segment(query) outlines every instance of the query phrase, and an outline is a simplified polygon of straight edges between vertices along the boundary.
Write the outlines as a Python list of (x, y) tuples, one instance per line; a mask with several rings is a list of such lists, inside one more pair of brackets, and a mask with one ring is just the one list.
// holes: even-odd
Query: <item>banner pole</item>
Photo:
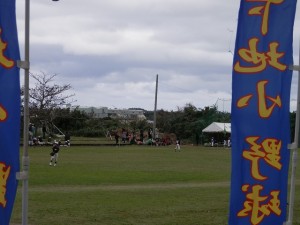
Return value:
[(22, 69), (24, 69), (24, 98), (23, 121), (23, 148), (22, 167), (23, 171), (16, 173), (16, 179), (22, 181), (22, 225), (28, 225), (28, 187), (29, 161), (28, 152), (29, 130), (29, 71), (30, 67), (29, 58), (29, 37), (30, 33), (29, 29), (30, 17), (30, 0), (25, 0), (25, 52), (24, 61), (18, 61), (17, 66)]
[(29, 75), (29, 71), (30, 67), (29, 60), (29, 51), (30, 23), (30, 0), (26, 0), (25, 13), (25, 61), (27, 64), (24, 75), (25, 75), (24, 80), (24, 119), (23, 142), (23, 158), (22, 158), (24, 178), (23, 177), (22, 196), (22, 225), (27, 225), (28, 223), (28, 184), (29, 162), (28, 151), (29, 129)]
[[(23, 128), (23, 150), (22, 165), (23, 171), (16, 174), (16, 179), (21, 180), (23, 185), (22, 186), (22, 225), (28, 225), (28, 191), (29, 169), (29, 163), (30, 165), (29, 158), (28, 150), (29, 138), (29, 122), (30, 118), (29, 113), (29, 81), (30, 59), (30, 0), (25, 0), (25, 52), (24, 61), (18, 61), (17, 63), (18, 67), (24, 69), (24, 99)], [(60, 1), (58, 0), (51, 0), (54, 1)]]
[[(294, 141), (289, 148), (292, 152), (291, 178), (290, 189), (289, 209), (288, 212), (288, 219), (285, 225), (292, 225), (293, 221), (293, 212), (294, 206), (295, 190), (296, 170), (298, 155), (299, 141), (300, 137), (299, 139), (300, 131), (299, 133), (300, 125), (300, 71), (299, 66), (292, 66), (290, 69), (299, 71), (298, 72), (298, 78), (297, 99), (297, 106), (296, 115), (295, 128)], [(299, 64), (300, 66), (300, 42), (299, 44)]]

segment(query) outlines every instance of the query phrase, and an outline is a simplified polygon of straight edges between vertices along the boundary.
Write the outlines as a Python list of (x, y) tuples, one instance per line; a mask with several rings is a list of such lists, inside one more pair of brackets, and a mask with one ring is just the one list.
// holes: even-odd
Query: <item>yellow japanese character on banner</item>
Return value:
[(245, 193), (247, 193), (246, 197), (247, 199), (244, 203), (244, 208), (240, 211), (238, 212), (237, 216), (240, 217), (250, 217), (250, 220), (252, 225), (256, 225), (262, 222), (265, 217), (270, 215), (272, 212), (277, 215), (281, 215), (280, 201), (278, 197), (280, 192), (278, 191), (274, 191), (270, 192), (270, 196), (260, 196), (260, 192), (263, 190), (263, 186), (259, 185), (254, 185), (250, 191), (250, 185), (243, 185), (242, 190)]
[(240, 62), (239, 61), (235, 63), (234, 67), (234, 71), (241, 73), (258, 73), (266, 69), (267, 65), (269, 65), (281, 71), (283, 71), (287, 69), (286, 65), (280, 63), (279, 60), (281, 58), (286, 54), (277, 52), (277, 49), (279, 45), (277, 42), (271, 42), (269, 45), (269, 51), (265, 53), (263, 52), (258, 52), (257, 47), (259, 40), (258, 38), (253, 38), (249, 40), (249, 48), (242, 48), (237, 51), (239, 55), (244, 61), (248, 63), (253, 64), (253, 66), (241, 66)]
[(0, 122), (1, 122), (5, 121), (7, 117), (7, 113), (4, 107), (0, 105)]
[[(14, 61), (10, 59), (9, 59), (4, 55), (4, 51), (5, 51), (7, 47), (7, 43), (6, 43), (2, 40), (1, 35), (0, 38), (0, 65), (4, 67), (5, 68), (12, 68), (14, 65)], [(2, 30), (0, 29), (0, 36), (2, 33)]]
[[(280, 96), (278, 95), (274, 98), (275, 97), (267, 96), (266, 93), (266, 87), (265, 87), (268, 83), (268, 81), (262, 80), (264, 81), (259, 81), (257, 84), (258, 107), (258, 113), (261, 118), (266, 119), (270, 117), (275, 108), (276, 107), (282, 108), (282, 104)], [(248, 94), (238, 99), (237, 106), (239, 108), (244, 108), (248, 106), (250, 101), (254, 95), (252, 94)]]
[(280, 151), (282, 146), (282, 142), (280, 140), (273, 138), (269, 138), (265, 139), (260, 143), (258, 143), (259, 137), (255, 136), (251, 137), (247, 137), (246, 140), (247, 143), (250, 144), (250, 150), (244, 150), (243, 153), (243, 157), (251, 161), (251, 176), (257, 180), (265, 180), (268, 178), (262, 175), (261, 175), (259, 167), (259, 160), (262, 159), (269, 165), (273, 167), (278, 170), (282, 169), (282, 165), (280, 162), (281, 157), (280, 155)]
[(263, 35), (266, 35), (268, 32), (268, 25), (270, 8), (271, 4), (275, 4), (278, 5), (283, 3), (285, 1), (283, 0), (246, 0), (249, 2), (264, 2), (265, 4), (266, 5), (256, 6), (254, 7), (249, 10), (249, 15), (255, 15), (262, 16), (262, 20), (261, 31)]
[(7, 204), (6, 197), (6, 188), (7, 180), (10, 174), (10, 166), (6, 166), (5, 164), (1, 163), (0, 164), (0, 206), (5, 207), (6, 207), (6, 202)]

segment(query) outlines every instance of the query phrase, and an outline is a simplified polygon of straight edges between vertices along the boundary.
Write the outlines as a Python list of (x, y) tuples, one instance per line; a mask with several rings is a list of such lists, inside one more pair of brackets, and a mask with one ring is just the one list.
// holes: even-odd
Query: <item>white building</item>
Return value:
[(107, 107), (85, 107), (77, 106), (73, 106), (72, 105), (71, 110), (73, 110), (77, 109), (84, 112), (88, 115), (94, 118), (106, 118), (104, 117), (118, 118), (132, 120), (136, 119), (140, 119), (142, 120), (147, 118), (144, 115), (144, 111), (141, 109), (110, 109)]

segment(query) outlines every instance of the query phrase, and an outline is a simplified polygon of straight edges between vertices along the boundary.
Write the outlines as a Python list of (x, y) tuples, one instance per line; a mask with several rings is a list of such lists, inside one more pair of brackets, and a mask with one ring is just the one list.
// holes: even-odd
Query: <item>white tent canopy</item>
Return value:
[(209, 126), (202, 130), (203, 133), (215, 133), (224, 132), (225, 129), (226, 133), (231, 133), (231, 123), (224, 123), (218, 122), (214, 122), (209, 125)]

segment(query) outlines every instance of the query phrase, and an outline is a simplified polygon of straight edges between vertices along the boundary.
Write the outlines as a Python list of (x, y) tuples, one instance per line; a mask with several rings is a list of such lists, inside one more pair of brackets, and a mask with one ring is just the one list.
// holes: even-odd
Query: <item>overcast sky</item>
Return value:
[[(238, 11), (240, 0), (213, 1), (199, 0), (113, 0), (106, 1), (98, 0), (61, 0), (57, 2), (50, 0), (31, 0), (31, 47), (30, 52), (31, 72), (38, 73), (57, 74), (54, 82), (64, 84), (71, 84), (75, 101), (74, 105), (116, 108), (125, 108), (138, 107), (150, 110), (154, 109), (155, 86), (156, 74), (159, 76), (157, 109), (177, 110), (177, 107), (183, 107), (186, 103), (190, 103), (199, 108), (216, 104), (220, 110), (229, 111), (231, 103), (231, 76), (233, 55), (237, 24)], [(20, 50), (23, 58), (24, 46), (24, 7), (25, 1), (17, 0), (17, 18), (19, 34)], [(300, 17), (298, 11), (296, 15), (294, 37), (294, 61), (298, 64), (300, 29)], [(297, 80), (293, 79), (291, 102), (291, 111), (295, 110), (296, 86)]]

